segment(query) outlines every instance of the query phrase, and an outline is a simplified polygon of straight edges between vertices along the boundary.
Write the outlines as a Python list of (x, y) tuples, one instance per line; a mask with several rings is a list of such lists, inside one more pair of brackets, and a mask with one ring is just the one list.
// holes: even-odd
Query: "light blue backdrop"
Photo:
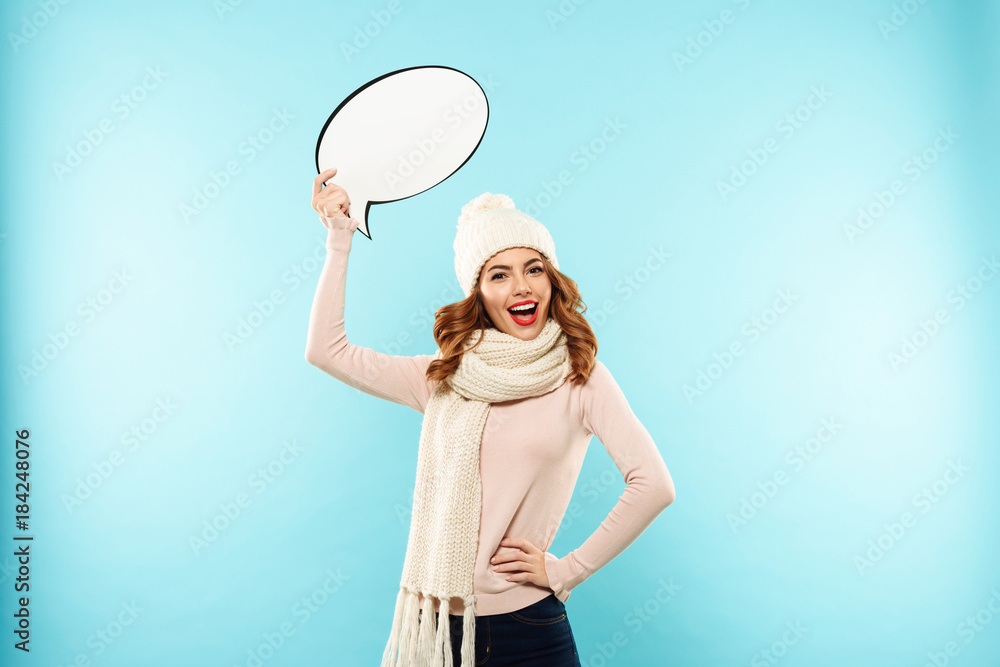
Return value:
[[(395, 354), (433, 353), (428, 314), (458, 297), (451, 247), (460, 206), (483, 191), (503, 192), (550, 227), (563, 271), (578, 281), (606, 363), (658, 445), (676, 481), (677, 499), (630, 548), (574, 591), (567, 606), (584, 665), (993, 665), (1000, 650), (998, 390), (997, 134), (1000, 7), (994, 2), (857, 1), (815, 5), (788, 1), (413, 3), (113, 2), (3, 2), (3, 183), (0, 258), (3, 274), (3, 665), (375, 665), (388, 634), (405, 548), (421, 415), (345, 387), (303, 361), (306, 329), (325, 233), (309, 202), (317, 133), (341, 99), (372, 78), (403, 67), (441, 63), (475, 76), (490, 97), (491, 119), (480, 149), (460, 172), (423, 195), (372, 210), (373, 241), (356, 234), (348, 282), (347, 325), (351, 341)], [(577, 517), (565, 520), (551, 550), (559, 557), (580, 545), (609, 512), (625, 485), (595, 438), (574, 493)], [(14, 649), (16, 561), (11, 533), (30, 536), (30, 655)], [(30, 528), (15, 531), (15, 431), (30, 430)], [(228, 340), (250, 318), (257, 324), (238, 345)]]

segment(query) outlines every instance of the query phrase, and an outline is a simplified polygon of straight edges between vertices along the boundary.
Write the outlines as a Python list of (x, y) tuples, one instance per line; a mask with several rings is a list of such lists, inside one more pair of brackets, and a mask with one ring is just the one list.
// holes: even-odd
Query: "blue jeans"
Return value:
[[(492, 615), (476, 616), (476, 665), (487, 667), (581, 667), (564, 603), (551, 594), (537, 602), (514, 612)], [(457, 667), (461, 664), (462, 616), (450, 614), (453, 664)]]

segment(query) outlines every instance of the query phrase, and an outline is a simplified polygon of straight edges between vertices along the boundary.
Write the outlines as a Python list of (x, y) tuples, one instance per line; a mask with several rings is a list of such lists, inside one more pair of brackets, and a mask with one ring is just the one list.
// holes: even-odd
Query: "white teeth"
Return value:
[(536, 307), (537, 304), (524, 304), (526, 305), (516, 306), (509, 309), (510, 311), (521, 312), (530, 310)]

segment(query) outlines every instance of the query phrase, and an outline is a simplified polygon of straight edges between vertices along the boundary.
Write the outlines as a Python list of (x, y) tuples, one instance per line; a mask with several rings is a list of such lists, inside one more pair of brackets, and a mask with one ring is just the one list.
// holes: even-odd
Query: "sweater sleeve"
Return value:
[(436, 383), (427, 380), (424, 374), (434, 355), (400, 356), (387, 354), (350, 343), (346, 335), (344, 315), (345, 303), (346, 274), (353, 233), (359, 226), (358, 219), (343, 217), (329, 218), (321, 217), (321, 222), (329, 229), (326, 244), (327, 253), (310, 313), (305, 354), (305, 359), (312, 365), (350, 386), (373, 396), (411, 407), (422, 413)]
[(617, 503), (593, 534), (578, 548), (561, 558), (545, 552), (545, 568), (550, 587), (558, 598), (565, 602), (573, 589), (627, 548), (675, 498), (675, 490), (671, 476), (651, 436), (632, 411), (622, 391), (606, 367), (598, 360), (580, 393), (580, 413), (583, 426), (599, 438), (622, 474), (626, 486)]

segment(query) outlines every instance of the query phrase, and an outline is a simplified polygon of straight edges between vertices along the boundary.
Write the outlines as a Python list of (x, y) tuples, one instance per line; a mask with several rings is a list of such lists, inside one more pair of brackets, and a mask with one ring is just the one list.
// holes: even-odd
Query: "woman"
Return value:
[[(342, 188), (328, 182), (337, 172), (329, 168), (314, 179), (312, 204), (328, 230), (327, 253), (311, 312), (305, 356), (308, 362), (355, 389), (423, 412), (409, 539), (390, 637), (383, 656), (382, 666), (445, 665), (468, 667), (474, 664), (559, 667), (580, 664), (564, 604), (572, 590), (630, 545), (675, 498), (673, 481), (650, 435), (635, 416), (607, 368), (596, 357), (597, 341), (580, 309), (585, 309), (575, 283), (560, 272), (551, 235), (541, 224), (516, 209), (508, 196), (485, 193), (463, 207), (454, 246), (456, 274), (466, 298), (436, 311), (433, 332), (438, 348), (434, 355), (393, 356), (348, 343), (344, 325), (344, 296), (351, 239), (360, 222), (349, 216), (350, 198)], [(607, 518), (579, 548), (560, 558), (547, 552), (569, 503), (592, 434), (599, 437), (628, 484)], [(439, 620), (446, 609), (449, 623)]]

